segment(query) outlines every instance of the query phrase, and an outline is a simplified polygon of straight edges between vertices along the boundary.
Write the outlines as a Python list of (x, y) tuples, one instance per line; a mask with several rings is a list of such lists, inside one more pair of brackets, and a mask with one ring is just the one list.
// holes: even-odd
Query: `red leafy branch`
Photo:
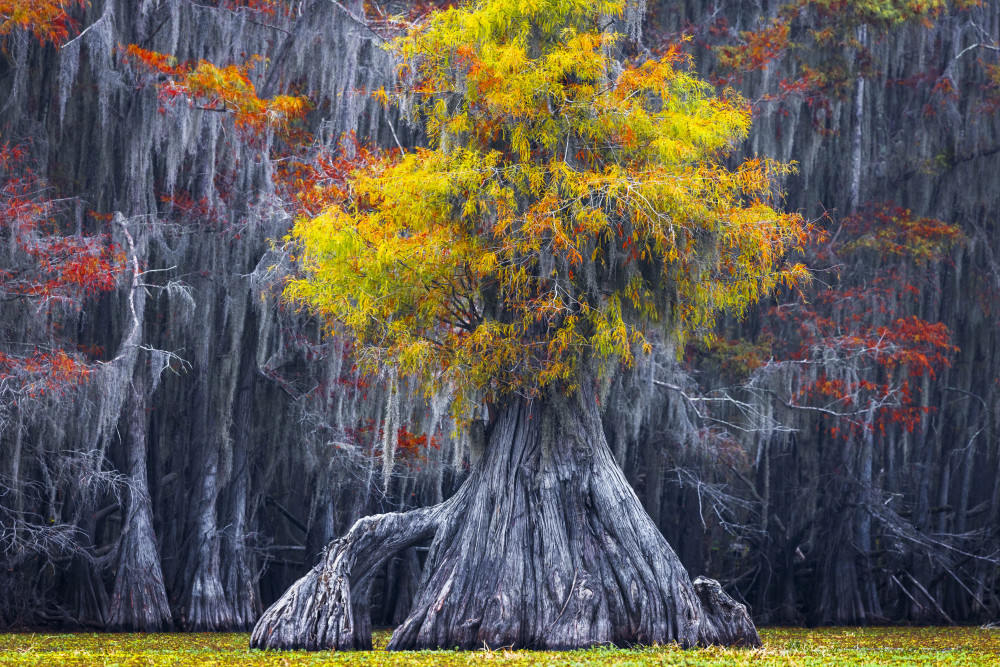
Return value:
[(0, 339), (0, 395), (3, 399), (34, 398), (50, 393), (60, 393), (77, 384), (91, 372), (81, 355), (69, 353), (73, 346), (68, 343), (53, 348), (60, 320), (54, 307), (58, 304), (60, 313), (78, 312), (87, 298), (116, 288), (123, 269), (124, 255), (110, 242), (108, 234), (61, 233), (62, 201), (46, 198), (47, 188), (31, 167), (27, 146), (8, 144), (0, 145), (0, 243), (3, 247), (0, 265), (0, 299), (9, 308), (22, 307), (23, 317), (39, 321), (26, 322), (20, 333), (10, 328)]

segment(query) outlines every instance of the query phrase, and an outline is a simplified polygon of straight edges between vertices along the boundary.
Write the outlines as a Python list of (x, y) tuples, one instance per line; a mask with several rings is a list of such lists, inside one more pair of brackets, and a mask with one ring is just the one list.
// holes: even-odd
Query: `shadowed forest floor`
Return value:
[[(269, 652), (248, 650), (248, 634), (115, 634), (97, 633), (59, 634), (0, 634), (0, 665), (117, 665), (121, 666), (210, 665), (262, 665), (271, 666), (330, 665), (417, 666), (442, 665), (615, 665), (639, 667), (650, 665), (682, 665), (690, 667), (706, 667), (716, 665), (935, 665), (992, 666), (1000, 664), (1000, 629), (989, 630), (970, 627), (873, 628), (809, 628), (766, 628), (761, 631), (763, 650), (702, 649), (686, 651), (674, 646), (626, 650), (604, 648), (567, 652), (487, 650), (467, 652), (435, 651), (392, 653), (380, 650), (364, 652)], [(388, 630), (375, 633), (376, 647), (384, 646), (390, 636)]]

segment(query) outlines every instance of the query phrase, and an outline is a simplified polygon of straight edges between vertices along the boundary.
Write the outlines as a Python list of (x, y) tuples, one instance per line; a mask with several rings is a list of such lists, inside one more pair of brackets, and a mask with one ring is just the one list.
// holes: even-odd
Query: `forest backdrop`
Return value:
[[(282, 242), (296, 215), (313, 214), (371, 149), (400, 150), (425, 142), (425, 127), (389, 100), (400, 74), (384, 42), (438, 7), (432, 4), (275, 0), (97, 0), (77, 3), (0, 1), (0, 554), (0, 626), (57, 625), (131, 629), (243, 629), (360, 516), (438, 503), (455, 491), (476, 451), (476, 437), (453, 437), (448, 409), (394, 377), (359, 374), (348, 345), (322, 336), (319, 324), (277, 299), (286, 278), (295, 272), (294, 247)], [(712, 575), (752, 608), (756, 623), (989, 622), (1000, 617), (1000, 280), (998, 215), (1000, 211), (1000, 10), (988, 3), (891, 0), (793, 0), (787, 3), (653, 2), (633, 5), (616, 29), (631, 36), (625, 56), (638, 61), (681, 41), (701, 77), (739, 90), (754, 108), (754, 127), (740, 154), (797, 163), (785, 182), (785, 206), (813, 220), (817, 233), (803, 256), (813, 273), (811, 285), (779, 294), (741, 318), (717, 321), (710, 339), (662, 345), (614, 383), (603, 424), (617, 459), (652, 517), (692, 574)], [(374, 624), (395, 624), (405, 617), (423, 554), (417, 547), (391, 563), (375, 589)]]

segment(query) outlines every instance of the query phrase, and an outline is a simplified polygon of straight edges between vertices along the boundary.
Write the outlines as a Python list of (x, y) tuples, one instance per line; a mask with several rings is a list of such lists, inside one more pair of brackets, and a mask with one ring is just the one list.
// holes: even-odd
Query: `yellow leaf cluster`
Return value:
[(751, 121), (745, 102), (733, 95), (716, 97), (709, 86), (689, 73), (679, 50), (636, 65), (614, 58), (620, 37), (601, 23), (622, 14), (623, 4), (612, 0), (483, 0), (466, 7), (442, 12), (395, 45), (405, 57), (407, 87), (396, 94), (413, 100), (431, 137), (431, 148), (384, 158), (355, 172), (343, 197), (317, 217), (299, 220), (292, 235), (301, 249), (302, 278), (291, 282), (286, 292), (359, 340), (363, 362), (421, 376), (430, 390), (447, 383), (465, 396), (493, 401), (555, 385), (567, 390), (648, 348), (647, 335), (654, 326), (678, 336), (705, 329), (720, 308), (739, 312), (780, 283), (801, 279), (805, 272), (782, 264), (785, 252), (805, 239), (802, 219), (774, 209), (775, 182), (789, 167), (759, 158), (728, 170), (722, 162), (747, 132)]

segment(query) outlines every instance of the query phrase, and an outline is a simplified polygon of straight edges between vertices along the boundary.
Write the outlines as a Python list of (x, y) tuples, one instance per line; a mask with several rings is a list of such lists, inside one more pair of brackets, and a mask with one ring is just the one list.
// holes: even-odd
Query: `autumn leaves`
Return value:
[(650, 331), (660, 327), (675, 336), (707, 327), (716, 309), (741, 309), (783, 281), (795, 282), (805, 271), (783, 263), (784, 251), (805, 238), (802, 220), (773, 209), (774, 181), (788, 168), (766, 160), (752, 160), (731, 171), (720, 163), (750, 127), (746, 104), (736, 96), (719, 97), (691, 74), (677, 49), (635, 67), (612, 56), (621, 37), (598, 16), (622, 16), (621, 3), (547, 1), (519, 4), (490, 1), (439, 14), (395, 44), (404, 59), (403, 86), (395, 93), (427, 130), (432, 146), (358, 168), (321, 216), (299, 220), (294, 231), (305, 277), (291, 282), (287, 294), (360, 341), (373, 368), (391, 364), (421, 377), (429, 388), (450, 386), (459, 397), (496, 399), (553, 386), (572, 389), (588, 374), (606, 372), (648, 346)]

